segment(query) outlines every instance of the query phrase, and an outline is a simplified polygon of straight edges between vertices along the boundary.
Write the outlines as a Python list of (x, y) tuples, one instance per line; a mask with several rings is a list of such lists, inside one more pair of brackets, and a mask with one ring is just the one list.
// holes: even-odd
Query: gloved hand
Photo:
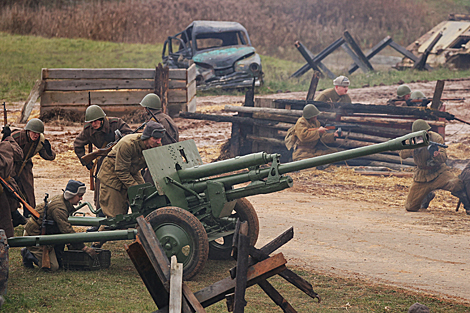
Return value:
[(88, 170), (91, 170), (93, 167), (93, 163), (91, 163), (93, 162), (89, 163), (85, 165)]
[(96, 250), (90, 247), (86, 246), (81, 250), (85, 252), (93, 258), (97, 257), (97, 252), (95, 251)]
[(45, 140), (43, 144), (43, 148), (44, 147), (48, 155), (52, 155), (52, 151), (50, 142), (46, 139)]
[(2, 142), (6, 138), (11, 135), (11, 130), (9, 126), (10, 125), (5, 125), (3, 128), (1, 133), (3, 133)]

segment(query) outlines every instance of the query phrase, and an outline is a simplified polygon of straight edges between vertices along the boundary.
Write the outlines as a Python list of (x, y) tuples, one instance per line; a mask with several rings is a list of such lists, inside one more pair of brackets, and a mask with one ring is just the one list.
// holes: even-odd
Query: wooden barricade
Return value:
[(20, 121), (25, 122), (31, 111), (29, 107), (40, 97), (40, 111), (41, 115), (49, 111), (59, 109), (78, 112), (83, 115), (88, 105), (88, 93), (91, 93), (91, 104), (99, 105), (108, 115), (120, 117), (134, 110), (141, 108), (139, 103), (146, 94), (154, 92), (162, 98), (163, 109), (171, 116), (175, 116), (181, 111), (195, 112), (196, 106), (196, 68), (194, 64), (188, 69), (165, 69), (160, 65), (154, 69), (118, 68), (84, 69), (75, 68), (49, 69), (42, 69), (41, 81), (36, 85), (26, 103)]

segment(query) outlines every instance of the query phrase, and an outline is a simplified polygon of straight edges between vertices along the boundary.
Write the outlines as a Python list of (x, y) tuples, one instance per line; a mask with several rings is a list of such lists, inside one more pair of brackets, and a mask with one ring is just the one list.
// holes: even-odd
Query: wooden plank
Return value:
[(182, 307), (182, 288), (183, 278), (182, 280), (183, 274), (183, 263), (178, 263), (177, 259), (174, 254), (171, 258), (170, 281), (170, 286), (169, 309), (169, 313), (181, 313)]
[[(112, 105), (122, 105), (139, 104), (142, 99), (149, 93), (154, 92), (151, 90), (112, 90), (107, 91), (91, 91), (91, 103), (101, 106)], [(45, 91), (41, 97), (41, 106), (72, 105), (80, 104), (87, 105), (88, 103), (88, 91), (72, 91), (68, 92), (56, 91)]]
[(104, 79), (100, 80), (86, 79), (80, 80), (57, 80), (59, 81), (50, 80), (46, 81), (45, 90), (54, 91), (65, 91), (96, 90), (108, 90), (131, 89), (149, 89), (153, 91), (155, 86), (154, 80), (142, 80), (138, 79), (134, 80), (122, 79)]
[(364, 171), (356, 170), (353, 172), (366, 176), (372, 176), (397, 177), (413, 177), (414, 173), (415, 172), (401, 172), (381, 171)]
[(247, 280), (248, 262), (250, 243), (250, 238), (247, 236), (248, 232), (248, 225), (246, 221), (241, 222), (239, 235), (238, 236), (237, 263), (237, 271), (235, 291), (234, 313), (240, 313), (244, 312), (244, 308), (247, 303), (245, 299), (245, 296), (247, 284)]
[(142, 68), (98, 68), (94, 69), (86, 68), (56, 68), (54, 69), (42, 68), (42, 79), (154, 79), (155, 75), (155, 69), (150, 68), (146, 69)]
[[(187, 106), (187, 110), (185, 111), (189, 112), (193, 112), (192, 113), (196, 112), (197, 104), (197, 99), (196, 101), (197, 97), (195, 96), (188, 102)], [(184, 110), (183, 112), (185, 112)]]
[(188, 83), (186, 99), (187, 102), (191, 99), (196, 95), (196, 81), (194, 80), (190, 83)]
[(186, 88), (187, 84), (186, 80), (170, 80), (169, 83), (169, 88), (172, 89), (182, 89)]
[[(110, 116), (117, 117), (121, 117), (128, 114), (138, 110), (142, 110), (142, 108), (139, 104), (138, 106), (111, 106), (103, 107), (103, 109), (109, 117)], [(50, 111), (61, 109), (65, 111), (65, 112), (70, 111), (76, 112), (83, 115), (84, 116), (86, 110), (86, 106), (74, 107), (59, 107), (55, 106), (57, 107), (41, 107), (40, 110), (40, 114), (42, 115)]]
[(196, 64), (193, 64), (188, 68), (187, 73), (186, 80), (188, 84), (189, 84), (196, 79), (197, 73)]
[(314, 98), (317, 87), (320, 77), (320, 73), (316, 71), (314, 71), (306, 98), (307, 102), (309, 100), (314, 100)]
[[(367, 53), (366, 54), (367, 59), (371, 59), (387, 46), (389, 45), (392, 40), (393, 39), (389, 36), (388, 36), (378, 43), (378, 44), (371, 48), (371, 50)], [(351, 64), (348, 70), (348, 73), (351, 74), (359, 68), (357, 64), (353, 63), (354, 64)]]
[[(274, 275), (286, 269), (284, 266), (287, 262), (281, 252), (248, 268), (247, 275), (247, 287), (257, 283), (256, 279), (265, 279)], [(235, 287), (235, 281), (230, 277), (228, 277), (196, 292), (195, 295), (204, 308), (225, 298), (225, 295), (233, 292)]]
[(357, 56), (347, 43), (345, 43), (341, 46), (345, 52), (350, 56), (355, 64), (358, 64), (359, 68), (365, 73), (366, 73), (370, 70), (367, 67), (367, 65), (363, 63), (361, 59)]
[(198, 301), (193, 292), (192, 292), (187, 284), (183, 282), (182, 285), (183, 289), (183, 293), (186, 299), (193, 308), (194, 309), (196, 313), (206, 313), (205, 309), (203, 307), (199, 301)]
[(125, 245), (125, 248), (130, 258), (148, 290), (151, 296), (158, 308), (162, 308), (169, 305), (168, 298), (169, 295), (167, 290), (159, 278), (152, 265), (145, 251), (139, 242), (136, 241), (129, 245)]
[(187, 78), (187, 69), (170, 69), (169, 72), (169, 78), (170, 80), (174, 79), (181, 80), (186, 80)]
[(292, 307), (288, 301), (286, 301), (282, 295), (266, 280), (261, 280), (263, 281), (258, 282), (258, 284), (267, 295), (284, 311), (282, 312), (291, 313), (297, 313), (297, 311)]
[[(358, 116), (359, 117), (353, 116), (341, 116), (341, 122), (364, 123), (369, 123), (380, 124), (393, 125), (397, 126), (398, 125), (403, 126), (399, 128), (404, 128), (411, 129), (411, 126), (414, 121), (414, 119), (407, 120), (403, 119), (383, 118), (364, 117)], [(434, 126), (441, 127), (445, 126), (445, 121), (434, 121), (428, 120), (427, 122), (430, 126)]]
[(187, 90), (185, 89), (172, 89), (168, 90), (168, 102), (171, 103), (176, 103), (187, 102)]
[(438, 110), (441, 104), (441, 98), (443, 90), (445, 85), (445, 81), (443, 80), (438, 80), (435, 88), (431, 105), (431, 109), (436, 110)]
[(45, 84), (43, 80), (37, 80), (34, 85), (24, 105), (23, 106), (21, 113), (17, 121), (20, 123), (26, 123), (33, 109), (35, 103), (39, 97), (43, 94), (44, 90)]

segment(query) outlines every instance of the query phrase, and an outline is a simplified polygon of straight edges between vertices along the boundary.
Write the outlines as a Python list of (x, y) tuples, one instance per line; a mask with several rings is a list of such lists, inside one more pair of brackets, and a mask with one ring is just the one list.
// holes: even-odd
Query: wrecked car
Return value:
[[(448, 20), (440, 23), (407, 47), (406, 48), (418, 57), (422, 55), (438, 34), (442, 32), (442, 36), (431, 50), (426, 62), (433, 67), (444, 66), (453, 69), (470, 69), (470, 15), (466, 14), (449, 14)], [(397, 68), (408, 68), (413, 67), (413, 63), (409, 58), (404, 58), (401, 63), (397, 64)]]
[(168, 37), (164, 44), (162, 55), (163, 63), (171, 68), (188, 68), (192, 63), (196, 64), (197, 73), (196, 82), (198, 90), (205, 90), (219, 88), (227, 89), (251, 87), (260, 85), (262, 81), (262, 70), (260, 57), (252, 46), (246, 29), (240, 24), (236, 22), (210, 21), (194, 21), (183, 31), (173, 36)]

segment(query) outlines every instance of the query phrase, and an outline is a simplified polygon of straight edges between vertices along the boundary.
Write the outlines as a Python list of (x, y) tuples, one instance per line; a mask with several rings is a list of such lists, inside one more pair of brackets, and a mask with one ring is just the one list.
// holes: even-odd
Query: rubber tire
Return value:
[[(183, 263), (183, 280), (189, 280), (199, 273), (203, 269), (208, 258), (209, 246), (207, 234), (201, 222), (191, 213), (183, 209), (176, 207), (165, 207), (156, 210), (147, 215), (145, 219), (149, 222), (156, 233), (157, 237), (162, 245), (164, 245), (163, 239), (158, 237), (158, 230), (167, 227), (167, 230), (171, 230), (171, 227), (175, 227), (175, 232), (183, 233), (186, 236), (190, 238), (191, 243), (189, 244), (192, 249), (191, 250), (187, 257), (182, 260), (178, 259), (178, 262)], [(169, 260), (171, 257), (169, 251), (165, 251)], [(177, 248), (181, 249), (184, 247), (179, 247)]]
[[(248, 234), (250, 238), (250, 245), (254, 246), (256, 244), (259, 234), (259, 222), (257, 214), (252, 204), (245, 198), (239, 198), (234, 208), (235, 213), (230, 216), (234, 218), (238, 217), (241, 221), (248, 221)], [(215, 260), (227, 260), (232, 259), (231, 254), (232, 247), (233, 235), (229, 235), (224, 237), (219, 240), (223, 239), (223, 243), (219, 243), (215, 241), (209, 242), (209, 258)]]

